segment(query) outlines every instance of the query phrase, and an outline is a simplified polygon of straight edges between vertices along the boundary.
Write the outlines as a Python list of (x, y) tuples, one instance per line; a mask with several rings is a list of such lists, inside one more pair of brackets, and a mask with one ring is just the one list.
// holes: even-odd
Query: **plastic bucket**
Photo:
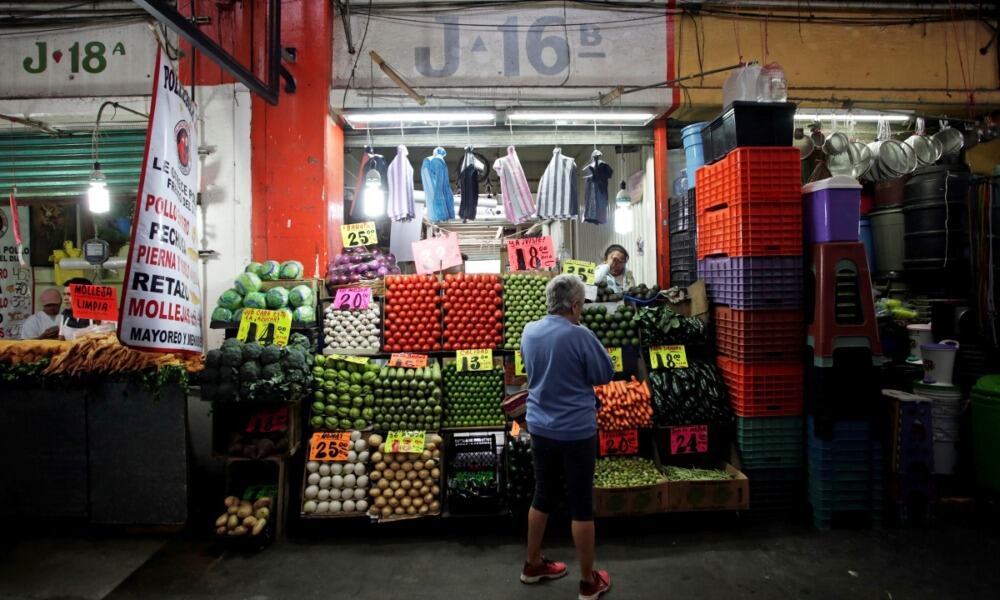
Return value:
[(885, 273), (902, 270), (905, 251), (904, 235), (905, 231), (903, 212), (901, 208), (875, 210), (868, 214), (871, 224), (876, 256), (876, 263), (879, 269), (878, 273)]
[(685, 152), (686, 166), (689, 177), (689, 187), (694, 187), (694, 183), (695, 179), (694, 174), (698, 168), (704, 165), (704, 157), (701, 130), (708, 122), (700, 122), (684, 127), (681, 131), (683, 145)]
[(915, 364), (920, 364), (922, 359), (920, 347), (924, 344), (929, 344), (933, 343), (933, 336), (930, 324), (911, 324), (907, 326), (910, 348), (910, 354), (906, 361)]
[(954, 366), (955, 360), (959, 346), (958, 342), (951, 340), (943, 340), (939, 343), (924, 344), (920, 345), (924, 374), (923, 383), (934, 384), (952, 385)]
[(802, 189), (804, 228), (804, 237), (807, 244), (843, 241), (858, 241), (859, 237), (861, 187), (854, 178), (846, 176), (835, 176), (830, 178), (807, 184)]
[(972, 394), (972, 408), (973, 436), (977, 481), (982, 485), (996, 491), (1000, 491), (1000, 435), (996, 435), (1000, 428), (1000, 400), (975, 391)]

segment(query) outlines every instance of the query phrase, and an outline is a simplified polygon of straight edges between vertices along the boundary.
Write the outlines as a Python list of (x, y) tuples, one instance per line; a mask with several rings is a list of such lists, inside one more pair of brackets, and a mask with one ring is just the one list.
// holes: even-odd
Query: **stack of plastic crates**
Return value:
[(698, 278), (705, 281), (708, 297), (713, 306), (718, 364), (729, 389), (732, 406), (737, 416), (737, 439), (744, 469), (750, 481), (751, 511), (786, 514), (801, 505), (803, 470), (803, 376), (802, 351), (804, 335), (801, 180), (799, 154), (792, 147), (738, 147), (714, 164), (697, 171)]
[(934, 462), (934, 442), (933, 401), (922, 396), (894, 390), (884, 390), (883, 394), (888, 404), (888, 426), (886, 435), (889, 459), (887, 481), (889, 503), (893, 520), (900, 523), (921, 522), (928, 518), (934, 494), (933, 484)]
[(448, 458), (446, 476), (448, 510), (449, 514), (494, 514), (501, 509), (502, 488), (500, 478), (501, 466), (496, 437), (491, 433), (473, 435), (453, 435), (449, 440)]
[(837, 527), (868, 526), (879, 524), (882, 519), (884, 488), (884, 463), (882, 443), (877, 439), (872, 423), (864, 420), (845, 420), (818, 422), (815, 417), (807, 417), (808, 461), (808, 498), (814, 525), (821, 530)]
[(694, 186), (687, 191), (685, 196), (678, 198), (670, 198), (669, 203), (670, 258), (671, 280), (671, 286), (688, 286), (697, 279), (696, 258), (697, 231), (696, 208), (696, 192)]

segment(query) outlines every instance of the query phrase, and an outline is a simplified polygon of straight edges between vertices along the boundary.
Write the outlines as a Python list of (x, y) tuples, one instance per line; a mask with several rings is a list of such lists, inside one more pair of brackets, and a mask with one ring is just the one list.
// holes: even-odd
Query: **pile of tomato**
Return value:
[(502, 288), (499, 276), (487, 274), (455, 274), (446, 276), (444, 282), (444, 350), (495, 348), (503, 342), (503, 302), (501, 294)]
[(435, 277), (424, 275), (390, 275), (385, 278), (386, 291), (385, 296), (386, 306), (384, 322), (384, 348), (386, 352), (438, 351), (442, 349), (441, 338), (441, 298), (439, 291), (442, 285)]

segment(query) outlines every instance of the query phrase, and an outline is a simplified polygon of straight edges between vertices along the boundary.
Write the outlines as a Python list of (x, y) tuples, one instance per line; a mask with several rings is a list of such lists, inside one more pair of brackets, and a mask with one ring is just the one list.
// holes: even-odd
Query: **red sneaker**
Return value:
[(538, 583), (544, 579), (557, 579), (567, 575), (567, 566), (565, 563), (549, 560), (543, 557), (541, 563), (536, 566), (532, 566), (525, 562), (520, 578), (523, 583), (528, 584)]
[(591, 581), (580, 581), (578, 600), (598, 600), (599, 597), (610, 589), (611, 585), (611, 580), (607, 570), (594, 570)]

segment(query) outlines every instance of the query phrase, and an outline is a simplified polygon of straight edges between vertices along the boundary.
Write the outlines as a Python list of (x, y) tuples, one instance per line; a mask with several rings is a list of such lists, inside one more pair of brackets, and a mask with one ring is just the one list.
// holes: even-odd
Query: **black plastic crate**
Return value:
[(669, 245), (671, 260), (675, 257), (682, 259), (687, 259), (691, 261), (688, 268), (696, 268), (697, 238), (694, 231), (687, 232), (671, 233), (669, 237)]
[(835, 351), (832, 367), (819, 367), (807, 364), (805, 374), (805, 415), (817, 417), (819, 423), (842, 420), (867, 420), (873, 422), (885, 412), (880, 386), (880, 370), (873, 365), (870, 351), (866, 348), (843, 348)]
[(743, 101), (735, 101), (724, 109), (722, 114), (701, 130), (705, 164), (711, 164), (723, 158), (732, 150), (739, 147), (791, 146), (794, 126), (793, 122), (796, 105), (792, 103), (763, 103)]
[(671, 274), (670, 285), (673, 286), (688, 287), (697, 280), (696, 273), (694, 270), (671, 270)]
[(695, 190), (692, 186), (684, 197), (674, 198), (670, 198), (669, 203), (669, 231), (671, 234), (684, 232), (690, 232), (692, 233), (696, 231), (696, 213)]

